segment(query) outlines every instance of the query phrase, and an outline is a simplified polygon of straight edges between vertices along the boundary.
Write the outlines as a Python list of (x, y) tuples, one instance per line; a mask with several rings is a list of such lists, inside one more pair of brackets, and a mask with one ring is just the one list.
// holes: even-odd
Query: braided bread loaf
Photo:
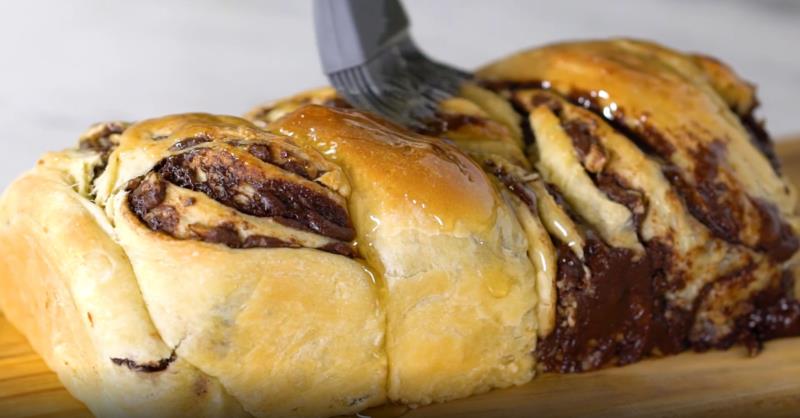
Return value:
[(754, 118), (755, 90), (720, 62), (637, 41), (616, 40), (555, 45), (521, 53), (483, 68), (458, 96), (443, 102), (426, 132), (414, 133), (351, 108), (330, 89), (319, 89), (257, 108), (244, 118), (199, 114), (176, 115), (141, 122), (100, 124), (86, 132), (75, 149), (45, 155), (36, 167), (11, 185), (0, 202), (0, 305), (10, 321), (20, 328), (72, 393), (99, 416), (332, 416), (353, 413), (388, 401), (415, 404), (445, 401), (530, 381), (536, 371), (577, 372), (693, 349), (726, 348), (740, 341), (756, 352), (764, 340), (800, 334), (800, 306), (790, 268), (798, 247), (797, 193), (782, 177), (763, 125)]

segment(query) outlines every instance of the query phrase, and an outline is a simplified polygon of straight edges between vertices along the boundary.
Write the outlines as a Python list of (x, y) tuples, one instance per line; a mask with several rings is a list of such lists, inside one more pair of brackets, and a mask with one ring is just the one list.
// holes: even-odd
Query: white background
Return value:
[[(258, 103), (326, 83), (318, 68), (310, 11), (310, 1), (226, 0), (0, 0), (0, 188), (32, 164), (43, 151), (71, 146), (80, 132), (92, 122), (115, 119), (134, 120), (170, 113), (197, 111), (239, 114)], [(542, 1), (480, 0), (406, 0), (417, 42), (433, 56), (467, 69), (516, 50), (555, 40), (595, 37), (626, 36), (653, 39), (679, 49), (706, 52), (731, 63), (743, 75), (759, 84), (764, 114), (775, 137), (800, 132), (800, 0), (558, 0)]]

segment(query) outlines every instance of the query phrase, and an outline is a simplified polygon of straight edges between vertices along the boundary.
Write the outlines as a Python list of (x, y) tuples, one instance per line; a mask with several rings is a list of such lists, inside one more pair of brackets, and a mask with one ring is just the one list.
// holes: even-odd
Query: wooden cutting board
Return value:
[[(800, 417), (800, 338), (768, 342), (763, 353), (754, 358), (748, 358), (743, 348), (702, 354), (686, 353), (669, 358), (648, 360), (629, 366), (576, 375), (545, 375), (524, 386), (489, 393), (458, 401), (411, 410), (399, 407), (388, 407), (366, 412), (368, 416), (413, 418), (432, 417), (652, 417)], [(20, 334), (0, 314), (0, 417), (92, 417), (89, 411), (68, 393)], [(780, 143), (777, 148), (786, 175), (800, 186), (800, 138)]]

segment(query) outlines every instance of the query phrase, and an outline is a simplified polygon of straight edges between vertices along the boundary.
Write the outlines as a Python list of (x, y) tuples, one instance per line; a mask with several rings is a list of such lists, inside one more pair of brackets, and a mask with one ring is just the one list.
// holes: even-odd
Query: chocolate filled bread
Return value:
[(74, 149), (50, 153), (7, 189), (0, 202), (0, 306), (10, 321), (22, 331), (71, 392), (99, 416), (196, 416), (321, 417), (351, 414), (388, 402), (423, 406), (529, 382), (538, 373), (585, 372), (693, 349), (700, 351), (745, 344), (755, 356), (767, 340), (800, 335), (800, 291), (793, 274), (800, 222), (796, 191), (782, 175), (764, 124), (756, 116), (755, 88), (719, 61), (639, 41), (614, 40), (556, 44), (516, 54), (481, 68), (457, 96), (441, 101), (435, 117), (416, 133), (351, 107), (327, 87), (257, 107), (243, 118), (197, 114), (174, 115), (135, 123), (112, 122), (91, 127)]
[[(516, 207), (519, 220), (536, 248), (531, 249), (531, 260), (549, 284), (538, 281), (539, 317), (538, 368), (547, 371), (571, 372), (632, 363), (644, 357), (671, 354), (691, 348), (699, 351), (744, 343), (755, 355), (766, 339), (796, 334), (798, 305), (791, 266), (798, 247), (796, 191), (782, 177), (765, 125), (754, 116), (758, 104), (754, 87), (722, 63), (707, 56), (682, 54), (645, 41), (618, 40), (558, 44), (513, 55), (477, 71), (475, 82), (464, 87), (459, 96), (443, 102), (425, 133), (451, 141), (474, 159), (507, 190)], [(269, 123), (306, 101), (336, 107), (332, 90), (322, 89), (254, 109), (249, 118)], [(546, 264), (558, 266), (547, 273)]]

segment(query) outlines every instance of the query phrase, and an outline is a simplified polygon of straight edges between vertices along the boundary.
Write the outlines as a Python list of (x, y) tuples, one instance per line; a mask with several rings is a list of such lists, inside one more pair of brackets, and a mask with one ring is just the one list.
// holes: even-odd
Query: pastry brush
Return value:
[(470, 74), (428, 58), (414, 43), (409, 32), (409, 20), (399, 0), (314, 0), (314, 17), (318, 49), (323, 69), (335, 89), (354, 107), (373, 112), (413, 129), (425, 129), (427, 122), (433, 119), (439, 102), (457, 93), (462, 83), (469, 78)]

